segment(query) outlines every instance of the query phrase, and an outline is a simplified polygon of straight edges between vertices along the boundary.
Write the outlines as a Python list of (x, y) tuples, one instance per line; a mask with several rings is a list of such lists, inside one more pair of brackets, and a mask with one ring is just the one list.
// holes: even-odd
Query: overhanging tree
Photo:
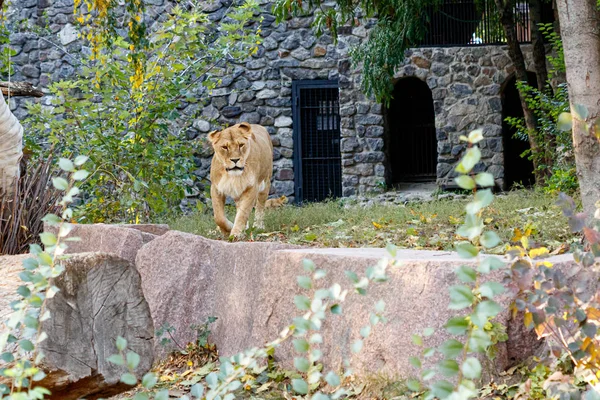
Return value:
[[(275, 0), (274, 11), (279, 21), (291, 15), (298, 15), (305, 11), (315, 11), (314, 25), (318, 33), (327, 27), (335, 37), (339, 27), (343, 25), (358, 25), (364, 20), (377, 16), (377, 22), (371, 31), (368, 40), (353, 49), (352, 54), (354, 62), (363, 66), (363, 89), (367, 95), (374, 95), (377, 100), (386, 103), (390, 101), (393, 88), (393, 77), (396, 69), (404, 63), (406, 50), (419, 44), (426, 32), (427, 10), (441, 5), (444, 0), (336, 0), (337, 8), (327, 7), (324, 0)], [(527, 70), (524, 57), (518, 40), (514, 14), (516, 0), (493, 0), (499, 13), (509, 49), (509, 55), (513, 63), (517, 80), (527, 82)], [(521, 102), (529, 135), (530, 146), (534, 155), (534, 165), (538, 182), (543, 182), (546, 173), (537, 166), (537, 160), (543, 159), (546, 166), (550, 167), (553, 161), (552, 157), (539, 157), (542, 147), (533, 133), (536, 129), (535, 116), (528, 106), (522, 93)], [(548, 74), (545, 63), (546, 55), (541, 34), (535, 25), (532, 29), (534, 59), (541, 90), (546, 84)], [(541, 22), (541, 0), (532, 0), (532, 25)], [(553, 143), (553, 138), (544, 138), (543, 143)]]

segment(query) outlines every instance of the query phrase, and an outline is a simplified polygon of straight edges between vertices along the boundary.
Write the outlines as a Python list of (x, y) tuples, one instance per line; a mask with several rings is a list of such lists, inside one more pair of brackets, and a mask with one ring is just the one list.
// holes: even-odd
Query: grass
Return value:
[[(463, 222), (465, 214), (464, 208), (470, 199), (445, 199), (422, 203), (410, 203), (406, 205), (376, 205), (368, 208), (350, 204), (343, 199), (311, 204), (300, 207), (289, 205), (279, 209), (267, 210), (264, 231), (249, 230), (246, 240), (280, 242), (320, 247), (384, 247), (388, 242), (403, 248), (441, 250), (451, 250), (461, 238), (455, 235), (455, 231)], [(579, 239), (569, 231), (568, 225), (559, 208), (554, 205), (556, 197), (534, 190), (518, 190), (497, 196), (491, 206), (484, 210), (483, 217), (486, 225), (498, 233), (505, 243), (517, 240), (524, 234), (537, 243), (561, 253), (568, 248), (568, 244)], [(214, 224), (211, 209), (205, 209), (192, 215), (179, 217), (168, 222), (172, 229), (191, 233), (214, 239), (225, 239)], [(232, 206), (228, 210), (229, 219), (233, 219), (235, 210)], [(494, 251), (500, 253), (507, 248), (502, 246)]]

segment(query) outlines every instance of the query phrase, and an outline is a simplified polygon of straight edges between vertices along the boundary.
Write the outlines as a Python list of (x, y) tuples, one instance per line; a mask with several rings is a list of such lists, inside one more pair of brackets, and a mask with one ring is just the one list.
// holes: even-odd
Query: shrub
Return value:
[(35, 104), (29, 106), (30, 118), (25, 122), (36, 136), (29, 140), (40, 150), (47, 144), (54, 145), (61, 156), (83, 154), (89, 157), (91, 174), (82, 187), (86, 195), (83, 206), (76, 210), (80, 220), (94, 222), (110, 221), (131, 222), (147, 221), (156, 216), (167, 213), (178, 206), (193, 182), (193, 154), (199, 145), (186, 139), (201, 108), (201, 100), (220, 84), (222, 77), (229, 73), (236, 63), (248, 57), (256, 48), (260, 36), (247, 25), (256, 9), (256, 3), (249, 1), (240, 6), (232, 6), (229, 13), (219, 25), (212, 25), (203, 11), (202, 2), (196, 1), (187, 10), (180, 6), (175, 7), (165, 21), (156, 24), (152, 33), (147, 34), (145, 46), (135, 54), (145, 63), (140, 77), (139, 63), (129, 63), (131, 40), (120, 36), (113, 37), (111, 46), (85, 60), (78, 79), (51, 84), (52, 107)]
[(0, 197), (0, 254), (7, 255), (21, 254), (26, 252), (31, 244), (39, 243), (39, 234), (43, 232), (43, 223), (42, 219), (46, 214), (56, 213), (59, 207), (57, 203), (61, 196), (59, 192), (51, 185), (51, 176), (54, 171), (53, 164), (53, 157), (49, 155), (47, 159), (42, 160), (35, 165), (30, 165), (25, 169), (24, 173), (17, 181), (12, 199), (5, 196)]

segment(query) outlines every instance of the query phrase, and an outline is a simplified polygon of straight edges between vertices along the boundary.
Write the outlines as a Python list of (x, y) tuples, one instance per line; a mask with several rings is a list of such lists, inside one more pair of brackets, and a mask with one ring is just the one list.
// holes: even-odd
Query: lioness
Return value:
[[(214, 154), (211, 164), (211, 195), (215, 222), (224, 234), (240, 237), (247, 225), (248, 219), (252, 209), (256, 206), (254, 227), (263, 228), (264, 208), (270, 189), (273, 166), (273, 146), (269, 135), (265, 128), (259, 125), (253, 125), (243, 122), (226, 129), (209, 133), (208, 138), (214, 148)], [(236, 204), (236, 216), (233, 225), (225, 215), (224, 208), (226, 196), (233, 198)]]

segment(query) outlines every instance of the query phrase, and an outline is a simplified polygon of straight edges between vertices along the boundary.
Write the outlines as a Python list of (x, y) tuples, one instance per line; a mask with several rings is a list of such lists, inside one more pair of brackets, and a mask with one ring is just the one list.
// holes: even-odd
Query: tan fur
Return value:
[[(265, 128), (259, 125), (240, 123), (224, 130), (211, 132), (208, 136), (215, 152), (211, 164), (211, 195), (215, 222), (224, 234), (240, 237), (246, 227), (249, 216), (253, 208), (256, 207), (254, 227), (263, 228), (263, 220), (265, 204), (270, 189), (273, 166), (273, 146), (269, 135)], [(236, 204), (236, 216), (233, 224), (225, 216), (224, 207), (226, 196), (232, 197)]]
[(284, 195), (278, 198), (268, 199), (265, 204), (265, 208), (269, 209), (272, 208), (277, 208), (281, 207), (288, 202), (288, 198)]

